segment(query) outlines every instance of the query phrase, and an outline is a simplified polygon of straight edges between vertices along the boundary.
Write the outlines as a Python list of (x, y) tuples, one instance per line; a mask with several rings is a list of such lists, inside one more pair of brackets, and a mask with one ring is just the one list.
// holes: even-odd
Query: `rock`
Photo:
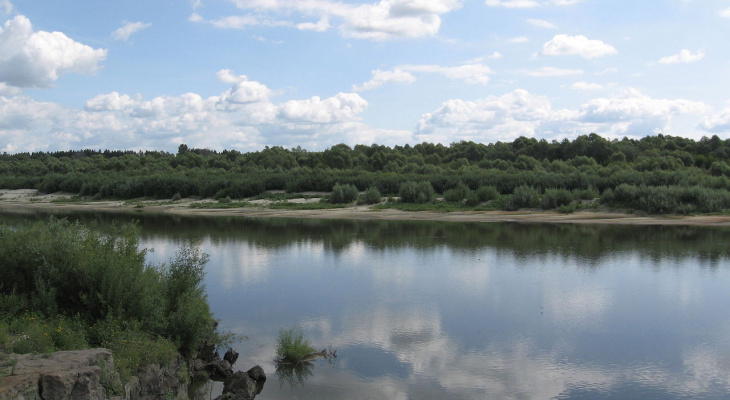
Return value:
[(221, 395), (215, 400), (251, 400), (262, 391), (264, 383), (266, 379), (263, 369), (259, 366), (255, 366), (245, 373), (238, 371), (229, 378), (224, 381), (224, 387)]
[[(17, 362), (14, 375), (4, 377), (0, 386), (0, 400), (23, 399), (28, 400), (32, 399), (57, 400), (69, 399), (88, 400), (100, 400), (108, 398), (107, 392), (102, 385), (102, 379), (109, 380), (115, 377), (105, 372), (114, 371), (112, 353), (107, 349), (85, 349), (87, 350), (68, 351), (37, 355), (12, 355)], [(114, 383), (121, 385), (118, 381)]]
[(233, 370), (231, 365), (228, 361), (224, 360), (220, 360), (212, 362), (203, 365), (203, 369), (208, 375), (211, 380), (219, 381), (223, 381), (233, 375)]
[(238, 359), (239, 353), (235, 351), (231, 348), (230, 347), (224, 355), (223, 359), (228, 362), (232, 367)]
[(262, 381), (262, 382), (266, 381), (266, 376), (264, 371), (262, 367), (261, 367), (257, 365), (247, 371), (246, 373), (249, 377), (258, 382), (258, 381)]

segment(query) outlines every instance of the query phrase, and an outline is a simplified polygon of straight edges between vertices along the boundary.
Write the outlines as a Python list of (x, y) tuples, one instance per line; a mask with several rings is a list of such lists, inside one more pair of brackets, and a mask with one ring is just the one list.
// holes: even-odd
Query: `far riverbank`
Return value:
[[(190, 208), (191, 203), (201, 201), (185, 199), (173, 202), (165, 201), (141, 201), (133, 203), (117, 201), (58, 202), (58, 199), (69, 198), (69, 194), (59, 194), (37, 195), (35, 190), (22, 189), (18, 190), (0, 190), (0, 210), (10, 211), (17, 210), (41, 210), (94, 211), (136, 213), (151, 213), (208, 216), (234, 216), (258, 218), (302, 218), (325, 219), (390, 220), (473, 222), (569, 223), (574, 224), (670, 225), (717, 226), (730, 226), (730, 215), (660, 216), (605, 212), (583, 211), (566, 214), (551, 212), (524, 210), (514, 212), (500, 211), (456, 211), (452, 212), (408, 211), (393, 209), (374, 209), (370, 206), (355, 206), (343, 208), (308, 210), (269, 209), (263, 201), (260, 207), (230, 208)], [(304, 202), (312, 199), (292, 199)], [(202, 200), (210, 203), (215, 200)]]

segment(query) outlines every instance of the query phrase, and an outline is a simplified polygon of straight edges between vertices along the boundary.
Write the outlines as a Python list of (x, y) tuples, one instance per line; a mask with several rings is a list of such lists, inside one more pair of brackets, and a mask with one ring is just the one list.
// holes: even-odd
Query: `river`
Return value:
[[(83, 213), (68, 218), (98, 221), (100, 229), (116, 220), (139, 219), (142, 246), (148, 249), (148, 262), (157, 264), (172, 257), (176, 249), (192, 241), (210, 255), (205, 282), (210, 303), (222, 329), (242, 336), (233, 346), (240, 354), (238, 369), (260, 364), (270, 377), (258, 399), (655, 399), (730, 399), (730, 228), (548, 224), (259, 219), (224, 217), (194, 217)], [(338, 352), (336, 359), (313, 361), (295, 370), (277, 370), (274, 361), (278, 331), (293, 327), (301, 327), (306, 338), (319, 349), (330, 347)], [(46, 217), (40, 213), (2, 214), (3, 222)]]

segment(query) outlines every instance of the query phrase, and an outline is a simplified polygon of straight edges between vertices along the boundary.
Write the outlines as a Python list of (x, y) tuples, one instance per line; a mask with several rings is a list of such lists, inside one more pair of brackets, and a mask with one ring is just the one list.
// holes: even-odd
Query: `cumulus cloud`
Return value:
[(121, 40), (124, 41), (128, 40), (131, 35), (138, 32), (151, 26), (151, 23), (135, 22), (125, 22), (125, 24), (121, 27), (112, 32), (112, 37), (117, 40)]
[[(512, 140), (520, 136), (565, 137), (594, 132), (610, 137), (633, 136), (641, 137), (656, 131), (667, 131), (674, 116), (701, 115), (710, 109), (705, 104), (682, 99), (654, 99), (635, 90), (629, 90), (617, 96), (590, 100), (576, 109), (566, 109), (554, 110), (548, 98), (519, 89), (498, 97), (492, 96), (483, 99), (471, 101), (456, 99), (447, 101), (434, 111), (423, 115), (417, 124), (416, 135), (417, 140), (446, 143), (456, 140), (473, 140), (479, 142), (492, 142), (498, 140)], [(721, 127), (724, 120), (730, 123), (730, 111), (711, 119), (705, 124), (706, 128)]]
[(658, 62), (660, 64), (672, 64), (689, 63), (693, 63), (702, 60), (705, 56), (705, 52), (701, 48), (697, 53), (693, 54), (690, 50), (682, 49), (679, 53), (674, 55), (661, 58)]
[(369, 90), (373, 89), (387, 83), (402, 83), (409, 84), (416, 81), (416, 77), (409, 72), (404, 71), (398, 68), (394, 68), (396, 69), (384, 71), (379, 69), (372, 71), (372, 79), (360, 85), (353, 85), (353, 90), (357, 92)]
[(725, 10), (720, 11), (720, 15), (725, 18), (730, 18), (730, 8), (723, 9)]
[[(218, 27), (242, 29), (258, 25), (294, 27), (301, 30), (309, 30), (323, 32), (328, 30), (332, 27), (331, 23), (335, 20), (340, 34), (345, 37), (380, 41), (398, 38), (411, 38), (437, 35), (441, 25), (441, 15), (452, 11), (461, 7), (462, 0), (381, 0), (375, 3), (353, 4), (327, 0), (311, 0), (307, 1), (291, 0), (272, 1), (268, 0), (230, 0), (239, 8), (248, 12), (244, 15), (223, 17), (209, 22)], [(199, 14), (194, 13), (190, 20), (198, 22), (205, 21)], [(311, 22), (311, 17), (319, 18), (317, 23)], [(281, 19), (272, 18), (273, 15)], [(307, 19), (301, 22), (298, 19)]]
[(349, 120), (354, 120), (369, 104), (356, 93), (339, 93), (335, 96), (322, 100), (317, 96), (311, 98), (306, 100), (298, 100), (288, 101), (279, 106), (278, 116), (286, 121), (293, 122), (300, 122), (322, 124), (327, 124)]
[(193, 146), (219, 149), (234, 148), (246, 151), (257, 150), (266, 145), (302, 146), (309, 149), (321, 149), (346, 140), (353, 144), (375, 142), (393, 145), (408, 141), (412, 132), (370, 128), (360, 121), (360, 114), (368, 107), (368, 102), (356, 93), (339, 93), (330, 97), (314, 97), (277, 103), (271, 101), (274, 92), (264, 84), (227, 70), (221, 70), (216, 75), (219, 81), (230, 85), (229, 89), (217, 95), (205, 98), (195, 93), (188, 93), (178, 96), (159, 96), (148, 100), (136, 95), (113, 92), (98, 95), (86, 101), (83, 110), (74, 110), (52, 103), (38, 102), (28, 97), (18, 96), (10, 98), (0, 97), (0, 151), (44, 151), (77, 148), (174, 149), (181, 141)]
[(48, 32), (42, 31), (34, 32), (30, 21), (25, 16), (19, 15), (4, 23), (4, 29), (0, 27), (0, 82), (10, 86), (25, 88), (45, 88), (53, 86), (60, 76), (68, 73), (93, 74), (99, 70), (101, 62), (106, 58), (107, 50), (97, 49), (74, 41), (61, 32)]
[(582, 35), (572, 36), (561, 34), (557, 34), (549, 41), (544, 44), (541, 54), (547, 56), (575, 55), (587, 58), (594, 58), (617, 54), (617, 50), (612, 46), (605, 43), (599, 40), (592, 40)]
[(489, 75), (494, 72), (488, 67), (479, 63), (470, 63), (454, 67), (447, 67), (436, 65), (405, 65), (399, 66), (392, 70), (386, 71), (378, 70), (372, 71), (372, 79), (360, 85), (353, 85), (353, 91), (360, 91), (369, 90), (380, 86), (386, 83), (404, 83), (409, 84), (415, 82), (417, 78), (411, 73), (433, 73), (443, 75), (450, 79), (459, 80), (463, 81), (469, 84), (481, 84), (486, 85), (489, 81)]

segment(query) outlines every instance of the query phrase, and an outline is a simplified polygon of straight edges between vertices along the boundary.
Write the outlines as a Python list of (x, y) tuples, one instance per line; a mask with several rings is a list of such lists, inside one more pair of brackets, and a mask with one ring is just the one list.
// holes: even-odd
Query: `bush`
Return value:
[[(139, 231), (135, 225), (116, 226), (111, 232), (97, 233), (80, 224), (52, 218), (48, 221), (0, 227), (0, 257), (4, 264), (0, 271), (0, 315), (9, 320), (11, 333), (28, 338), (14, 343), (12, 350), (19, 352), (39, 352), (102, 345), (112, 339), (116, 330), (127, 332), (138, 338), (154, 342), (165, 339), (174, 350), (187, 355), (193, 354), (201, 342), (216, 339), (215, 327), (202, 284), (204, 266), (208, 259), (192, 244), (180, 250), (169, 265), (149, 266), (144, 263), (145, 251), (138, 248)], [(89, 328), (101, 325), (112, 325), (108, 330)]]
[(286, 363), (297, 363), (317, 352), (311, 345), (309, 341), (303, 338), (303, 332), (298, 327), (293, 327), (287, 330), (280, 330), (277, 345), (277, 362)]
[(480, 201), (485, 202), (499, 198), (499, 191), (493, 186), (480, 186), (476, 192)]
[(374, 186), (370, 186), (358, 199), (358, 204), (377, 204), (381, 202), (382, 196), (379, 190)]
[(507, 209), (513, 211), (522, 208), (535, 208), (539, 206), (540, 202), (540, 191), (532, 186), (524, 186), (519, 186), (514, 189), (513, 196), (508, 201), (506, 205)]
[(359, 193), (357, 189), (354, 185), (350, 184), (346, 184), (342, 185), (337, 182), (332, 189), (330, 197), (330, 202), (334, 204), (339, 204), (350, 203), (356, 199)]
[(460, 182), (454, 189), (446, 190), (444, 193), (444, 200), (450, 202), (460, 202), (466, 198), (472, 191), (467, 186)]
[(570, 204), (574, 199), (573, 193), (565, 189), (546, 189), (541, 199), (541, 208), (548, 210), (558, 208), (558, 207)]

